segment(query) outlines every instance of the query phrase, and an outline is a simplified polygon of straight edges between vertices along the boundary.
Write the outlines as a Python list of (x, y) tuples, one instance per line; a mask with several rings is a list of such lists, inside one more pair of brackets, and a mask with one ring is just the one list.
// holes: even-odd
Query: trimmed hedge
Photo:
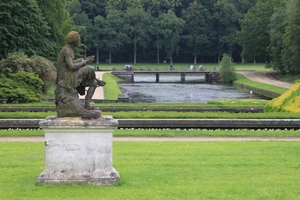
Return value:
[(286, 112), (299, 113), (300, 111), (300, 81), (297, 81), (292, 87), (280, 96), (271, 100), (271, 101), (266, 104), (265, 109), (264, 107), (265, 112)]

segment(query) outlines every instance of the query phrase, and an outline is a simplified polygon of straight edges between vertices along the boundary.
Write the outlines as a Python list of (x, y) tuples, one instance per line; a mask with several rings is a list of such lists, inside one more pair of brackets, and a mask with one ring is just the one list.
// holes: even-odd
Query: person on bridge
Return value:
[(193, 71), (194, 70), (194, 66), (192, 65), (190, 65), (190, 70)]
[(203, 66), (201, 64), (199, 67), (200, 72), (201, 71), (203, 71)]

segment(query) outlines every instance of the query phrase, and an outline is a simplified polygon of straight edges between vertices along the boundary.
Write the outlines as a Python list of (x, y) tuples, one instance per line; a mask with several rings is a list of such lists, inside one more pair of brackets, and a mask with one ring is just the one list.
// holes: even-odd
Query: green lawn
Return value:
[(257, 88), (268, 91), (273, 92), (278, 94), (282, 94), (286, 92), (288, 89), (276, 86), (263, 83), (252, 81), (239, 74), (237, 74), (238, 79), (235, 81), (233, 82), (239, 83), (245, 85), (251, 86), (252, 87)]
[(123, 80), (119, 78), (110, 73), (105, 73), (102, 78), (106, 83), (107, 85), (103, 87), (104, 94), (104, 98), (107, 100), (114, 100), (118, 99), (118, 95), (122, 93), (117, 83), (117, 81)]
[(113, 160), (114, 166), (121, 176), (121, 183), (117, 186), (98, 186), (78, 184), (63, 184), (51, 185), (37, 184), (36, 179), (43, 170), (44, 164), (44, 142), (35, 143), (25, 142), (0, 142), (0, 170), (2, 174), (0, 181), (0, 193), (1, 199), (45, 199), (61, 199), (68, 200), (83, 199), (94, 200), (137, 199), (149, 200), (170, 199), (217, 199), (250, 199), (270, 199), (287, 200), (300, 198), (300, 163), (299, 159), (300, 153), (299, 142), (262, 142), (254, 141), (252, 142), (114, 142)]
[[(282, 130), (276, 129), (256, 129), (258, 130), (250, 129), (214, 129), (216, 130), (210, 129), (156, 129), (116, 129), (113, 133), (114, 137), (126, 137), (130, 136), (139, 137), (197, 137), (201, 136), (218, 137), (300, 137), (300, 129), (286, 129)], [(43, 130), (19, 129), (0, 129), (0, 137), (5, 137), (9, 136), (13, 137), (18, 136), (26, 136), (24, 137), (33, 136), (44, 136)]]

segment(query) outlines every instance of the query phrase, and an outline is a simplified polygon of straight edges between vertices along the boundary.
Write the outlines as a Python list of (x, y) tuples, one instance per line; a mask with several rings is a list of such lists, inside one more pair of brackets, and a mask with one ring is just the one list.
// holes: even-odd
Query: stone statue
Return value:
[[(97, 86), (104, 86), (106, 83), (103, 81), (96, 79), (95, 71), (94, 67), (85, 65), (89, 62), (93, 62), (95, 56), (91, 56), (84, 59), (82, 58), (74, 60), (74, 49), (80, 45), (81, 39), (79, 34), (75, 31), (70, 31), (66, 36), (66, 45), (62, 47), (58, 55), (57, 62), (57, 74), (55, 96), (55, 101), (57, 113), (57, 118), (64, 117), (72, 117), (95, 118), (100, 118), (100, 110), (93, 110), (90, 104), (91, 99), (94, 93)], [(85, 95), (85, 87), (89, 87), (86, 95), (84, 104), (83, 105), (79, 99), (79, 95)]]

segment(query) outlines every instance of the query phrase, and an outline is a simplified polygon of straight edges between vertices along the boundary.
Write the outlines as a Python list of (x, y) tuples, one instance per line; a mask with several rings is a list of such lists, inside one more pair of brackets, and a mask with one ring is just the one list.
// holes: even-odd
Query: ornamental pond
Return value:
[[(208, 84), (204, 83), (204, 77), (194, 76), (186, 76), (186, 83), (180, 83), (180, 79), (177, 77), (173, 77), (169, 75), (163, 76), (160, 77), (160, 83), (155, 83), (155, 75), (144, 75), (142, 74), (134, 77), (135, 83), (123, 83), (119, 85), (123, 93), (126, 93), (130, 98), (130, 102), (138, 102), (161, 103), (206, 103), (210, 100), (235, 99), (250, 99), (250, 91), (241, 90), (231, 85), (215, 84)], [(258, 94), (252, 94), (252, 98), (257, 99), (268, 99), (268, 98)]]

